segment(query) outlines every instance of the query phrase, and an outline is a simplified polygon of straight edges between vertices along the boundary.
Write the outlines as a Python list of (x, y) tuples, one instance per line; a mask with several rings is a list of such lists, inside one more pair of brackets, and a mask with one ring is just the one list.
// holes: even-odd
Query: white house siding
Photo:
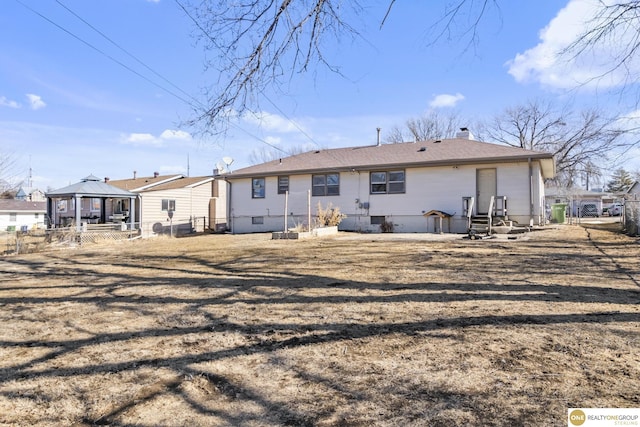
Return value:
[[(530, 180), (529, 167), (527, 162), (518, 163), (501, 165), (497, 165), (498, 177), (498, 186), (497, 190), (498, 196), (507, 196), (507, 205), (508, 209), (507, 213), (510, 220), (514, 221), (521, 225), (530, 225), (530, 219), (533, 218), (533, 225), (539, 225), (543, 223), (544, 219), (544, 184), (540, 172), (539, 165), (533, 161), (531, 172), (533, 176), (533, 186), (531, 194), (529, 192), (529, 184)], [(533, 212), (531, 212), (531, 204), (533, 207)]]
[[(462, 198), (476, 196), (476, 170), (480, 168), (497, 168), (497, 196), (507, 196), (509, 218), (526, 225), (530, 219), (529, 168), (528, 162), (469, 165), (413, 168), (405, 168), (405, 194), (370, 194), (369, 183), (369, 171), (340, 172), (340, 196), (311, 197), (311, 210), (314, 217), (318, 201), (326, 209), (328, 202), (348, 216), (340, 225), (341, 230), (373, 232), (381, 230), (379, 226), (371, 224), (371, 216), (383, 216), (393, 224), (395, 232), (434, 232), (434, 218), (426, 219), (423, 214), (431, 210), (439, 210), (454, 215), (450, 220), (451, 232), (466, 232), (466, 220), (462, 215)], [(285, 196), (277, 193), (277, 176), (265, 177), (265, 198), (252, 199), (251, 179), (233, 179), (231, 186), (231, 212), (232, 232), (237, 233), (279, 231), (284, 228), (284, 210)], [(307, 192), (311, 187), (311, 174), (289, 175), (288, 228), (294, 227), (296, 223), (306, 223)], [(533, 194), (535, 222), (543, 221), (544, 191), (538, 165), (535, 161), (532, 165), (534, 187)], [(443, 220), (443, 230), (449, 232), (448, 221)], [(402, 168), (381, 168), (380, 170), (397, 170)], [(367, 210), (364, 203), (370, 204)]]
[[(29, 230), (40, 228), (45, 228), (44, 220), (46, 212), (23, 212), (18, 211), (14, 212), (0, 212), (0, 232), (9, 231), (20, 231), (24, 229)], [(15, 213), (15, 220), (12, 220), (12, 214)]]
[(227, 182), (221, 179), (217, 179), (212, 182), (213, 186), (213, 196), (209, 202), (209, 208), (210, 228), (214, 230), (223, 231), (228, 228), (227, 209)]
[[(193, 217), (200, 221), (206, 220), (208, 227), (209, 223), (209, 201), (212, 195), (212, 185), (209, 181), (208, 183), (192, 188), (182, 188), (169, 190), (155, 191), (146, 191), (141, 194), (141, 206), (143, 222), (142, 226), (143, 234), (147, 234), (149, 230), (153, 228), (155, 224), (159, 223), (164, 229), (171, 225), (179, 232), (186, 232), (191, 231), (191, 221)], [(172, 220), (168, 216), (168, 212), (162, 210), (162, 199), (175, 200), (175, 209)]]

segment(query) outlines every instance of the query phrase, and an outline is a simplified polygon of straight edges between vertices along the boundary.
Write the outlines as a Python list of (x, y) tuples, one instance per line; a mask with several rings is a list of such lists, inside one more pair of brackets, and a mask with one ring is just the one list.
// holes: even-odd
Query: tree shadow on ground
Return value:
[[(141, 330), (134, 325), (124, 325), (116, 332), (100, 331), (89, 319), (74, 323), (74, 336), (55, 339), (41, 335), (0, 340), (0, 349), (21, 357), (6, 359), (0, 370), (0, 394), (6, 399), (24, 398), (39, 401), (50, 397), (37, 384), (51, 380), (73, 382), (88, 377), (105, 377), (114, 373), (133, 373), (146, 369), (173, 372), (172, 377), (159, 379), (80, 421), (84, 423), (118, 425), (128, 413), (166, 395), (175, 397), (196, 413), (231, 426), (249, 422), (286, 425), (316, 425), (319, 419), (329, 419), (326, 407), (311, 411), (291, 404), (227, 375), (206, 368), (211, 364), (268, 355), (274, 367), (280, 366), (280, 352), (383, 337), (408, 337), (433, 340), (451, 340), (451, 332), (481, 328), (513, 328), (539, 326), (630, 324), (640, 321), (637, 306), (640, 300), (635, 272), (616, 264), (622, 255), (612, 255), (588, 234), (596, 253), (567, 252), (567, 242), (554, 241), (544, 245), (548, 253), (534, 258), (527, 251), (513, 252), (509, 263), (498, 259), (513, 248), (496, 246), (486, 248), (488, 260), (478, 263), (473, 282), (456, 280), (392, 281), (367, 282), (313, 273), (312, 266), (295, 267), (299, 257), (262, 249), (247, 251), (243, 256), (217, 261), (204, 256), (185, 254), (173, 257), (170, 264), (165, 256), (131, 256), (127, 259), (103, 257), (102, 264), (96, 264), (93, 252), (71, 258), (51, 254), (46, 261), (32, 261), (28, 258), (4, 260), (0, 269), (9, 275), (0, 281), (0, 322), (35, 322), (43, 328), (56, 317), (36, 317), (50, 308), (73, 307), (79, 312), (109, 313), (119, 309), (153, 320)], [(459, 310), (447, 315), (424, 313), (418, 318), (403, 321), (379, 319), (366, 322), (346, 315), (354, 307), (370, 305), (374, 310), (389, 305), (401, 308), (411, 303), (425, 307), (473, 302), (486, 305), (481, 312)], [(144, 356), (124, 353), (110, 361), (87, 361), (65, 365), (62, 361), (97, 352), (106, 346), (123, 350), (141, 341), (168, 342), (175, 348), (178, 337), (207, 340), (207, 346), (189, 346), (175, 353), (154, 352)], [(425, 386), (424, 390), (411, 389), (411, 393), (433, 403), (468, 408), (474, 422), (488, 395), (483, 392), (464, 394)], [(566, 283), (565, 278), (576, 276), (567, 266), (601, 268), (591, 257), (603, 257), (626, 277), (626, 285), (616, 288), (590, 283), (586, 277), (581, 284)], [(290, 367), (295, 377), (356, 402), (368, 399), (362, 390), (328, 376)], [(490, 306), (521, 302), (576, 304), (576, 312), (487, 313)], [(449, 271), (452, 278), (466, 275), (448, 266), (447, 257), (469, 257), (463, 252), (431, 253), (408, 254), (404, 264)], [(236, 403), (231, 410), (216, 406), (185, 391), (187, 378), (203, 378), (218, 398)], [(300, 319), (319, 305), (337, 307), (334, 313)], [(238, 336), (239, 343), (207, 348), (217, 337)], [(519, 265), (517, 278), (503, 277), (498, 284), (491, 281)], [(278, 254), (276, 271), (265, 271), (264, 263)], [(287, 310), (288, 317), (279, 318), (264, 310)], [(180, 318), (194, 318), (194, 325), (180, 325)], [(244, 405), (262, 408), (256, 412), (239, 410)], [(18, 385), (31, 389), (30, 393), (18, 392)], [(377, 249), (377, 255), (367, 255), (385, 257), (384, 249)], [(524, 409), (509, 419), (515, 421)], [(436, 413), (432, 425), (439, 425)], [(510, 425), (505, 417), (500, 425)], [(346, 418), (335, 422), (348, 424)], [(353, 260), (354, 269), (361, 260)], [(91, 400), (95, 396), (79, 396)], [(543, 276), (546, 283), (537, 282)]]

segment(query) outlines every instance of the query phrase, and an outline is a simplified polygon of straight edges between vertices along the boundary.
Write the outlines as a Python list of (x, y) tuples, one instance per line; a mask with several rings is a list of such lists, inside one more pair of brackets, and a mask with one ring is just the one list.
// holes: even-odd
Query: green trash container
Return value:
[(566, 214), (565, 216), (566, 208), (567, 204), (554, 204), (551, 206), (552, 212), (551, 211), (552, 222), (559, 223), (564, 223), (566, 220)]

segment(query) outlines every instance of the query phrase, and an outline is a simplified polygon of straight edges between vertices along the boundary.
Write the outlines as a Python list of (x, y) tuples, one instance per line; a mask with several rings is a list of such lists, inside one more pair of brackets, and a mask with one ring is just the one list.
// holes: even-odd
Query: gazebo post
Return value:
[(49, 219), (49, 223), (47, 228), (55, 228), (55, 213), (56, 209), (54, 209), (54, 206), (56, 206), (55, 199), (49, 198), (47, 200), (47, 215)]
[(81, 201), (82, 200), (81, 196), (76, 195), (74, 199), (75, 199), (75, 213), (74, 217), (76, 225), (76, 231), (80, 233), (82, 229), (82, 225), (80, 221), (81, 219), (81, 208), (82, 210)]

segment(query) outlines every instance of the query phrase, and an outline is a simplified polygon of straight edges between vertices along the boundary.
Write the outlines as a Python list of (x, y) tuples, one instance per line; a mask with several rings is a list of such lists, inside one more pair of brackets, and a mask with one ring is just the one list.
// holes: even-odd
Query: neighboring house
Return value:
[(19, 200), (24, 200), (36, 202), (42, 202), (46, 201), (45, 193), (37, 188), (29, 187), (20, 187), (17, 192), (15, 198)]
[(108, 180), (109, 184), (136, 193), (138, 197), (138, 209), (135, 213), (136, 221), (140, 223), (143, 236), (164, 233), (173, 233), (180, 234), (208, 229), (226, 230), (226, 185), (225, 181), (216, 182), (212, 176), (196, 177), (186, 177), (182, 175), (174, 175), (162, 176), (155, 173), (153, 177), (145, 177), (120, 180)]
[(603, 209), (607, 207), (619, 199), (615, 194), (599, 191), (593, 191), (576, 188), (554, 187), (548, 187), (546, 190), (546, 203), (547, 215), (550, 216), (551, 206), (555, 204), (567, 204), (566, 213), (571, 216), (579, 216), (585, 205), (595, 205), (599, 215), (603, 215)]
[(231, 231), (235, 233), (278, 231), (283, 229), (286, 215), (288, 225), (308, 223), (308, 211), (316, 212), (318, 202), (326, 209), (329, 204), (348, 216), (339, 225), (340, 230), (371, 232), (381, 231), (381, 225), (391, 223), (395, 232), (428, 232), (434, 229), (433, 221), (423, 215), (436, 211), (450, 215), (443, 231), (463, 233), (468, 231), (466, 211), (470, 205), (473, 214), (487, 214), (492, 196), (506, 197), (508, 219), (523, 225), (541, 225), (545, 223), (545, 198), (544, 181), (555, 175), (555, 164), (552, 154), (475, 141), (464, 128), (454, 139), (316, 150), (237, 170), (221, 177), (229, 182), (229, 218)]
[(11, 199), (0, 199), (0, 231), (24, 231), (39, 228), (45, 228), (46, 208), (46, 202), (35, 202)]

